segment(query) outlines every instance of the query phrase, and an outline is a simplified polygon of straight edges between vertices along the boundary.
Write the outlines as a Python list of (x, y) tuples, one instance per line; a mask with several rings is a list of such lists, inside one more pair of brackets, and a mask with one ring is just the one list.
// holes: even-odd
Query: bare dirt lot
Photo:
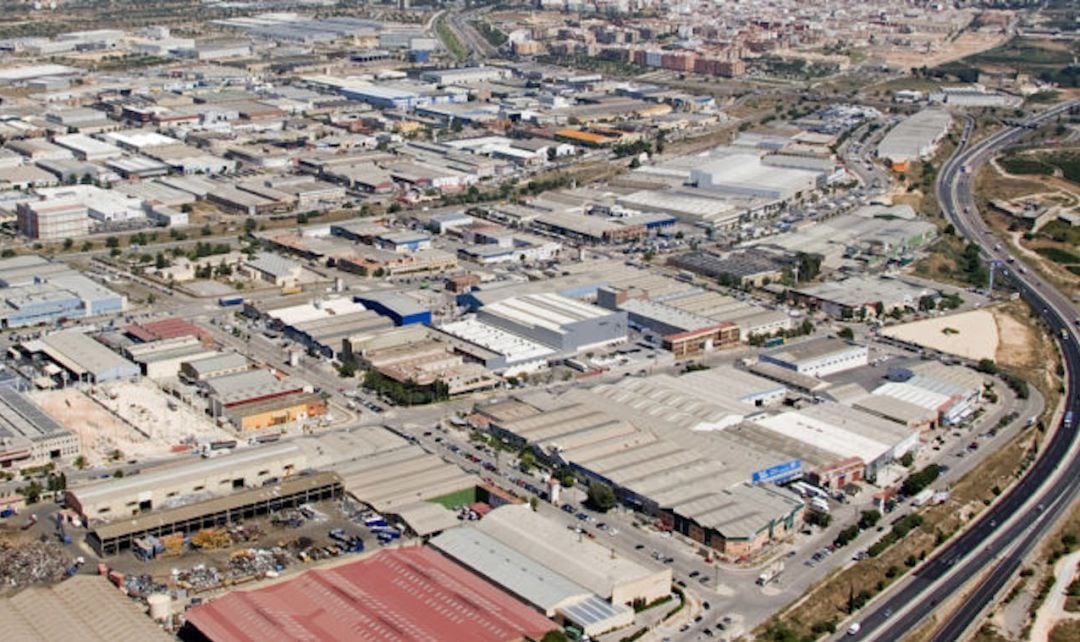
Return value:
[(74, 388), (33, 394), (34, 401), (63, 425), (80, 436), (83, 454), (89, 466), (105, 464), (118, 449), (124, 459), (140, 459), (167, 456), (173, 447), (187, 440), (202, 441), (231, 438), (231, 432), (216, 427), (207, 419), (196, 414), (182, 404), (175, 404), (175, 410), (169, 409), (168, 398), (150, 383), (112, 382), (84, 391)]
[(943, 352), (975, 360), (996, 358), (1000, 339), (999, 327), (995, 320), (995, 315), (989, 310), (981, 309), (943, 317), (928, 319), (891, 327), (883, 330), (882, 334)]
[(968, 31), (963, 33), (953, 41), (943, 42), (937, 40), (926, 43), (930, 47), (928, 52), (923, 45), (904, 48), (890, 48), (883, 54), (889, 65), (905, 69), (924, 66), (932, 67), (963, 58), (993, 48), (1006, 42), (1010, 36), (1004, 34), (975, 31)]

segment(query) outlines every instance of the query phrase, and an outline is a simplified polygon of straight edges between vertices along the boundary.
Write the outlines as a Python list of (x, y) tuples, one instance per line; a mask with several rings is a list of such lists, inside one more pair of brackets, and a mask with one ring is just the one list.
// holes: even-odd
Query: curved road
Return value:
[[(956, 641), (1019, 568), (1026, 554), (1044, 535), (1052, 523), (1064, 513), (1080, 488), (1080, 456), (1075, 449), (1076, 419), (1070, 425), (1064, 418), (1055, 433), (1041, 445), (1042, 451), (1025, 476), (967, 530), (955, 538), (916, 571), (910, 581), (864, 614), (859, 632), (848, 639), (899, 640), (912, 632), (939, 604), (957, 595), (968, 582), (983, 574), (982, 580), (943, 622), (933, 639), (937, 642)], [(980, 219), (972, 195), (972, 179), (978, 167), (1021, 136), (1024, 127), (1009, 127), (970, 146), (971, 120), (965, 126), (962, 144), (941, 171), (936, 187), (939, 201), (959, 234), (981, 246), (985, 257), (1007, 266), (1001, 271), (1061, 341), (1064, 363), (1069, 375), (1065, 412), (1080, 415), (1080, 320), (1071, 301), (1039, 277), (1018, 266), (1019, 274), (1004, 262), (1009, 257)], [(1032, 118), (1026, 124), (1040, 124), (1080, 104), (1078, 100), (1055, 107)]]

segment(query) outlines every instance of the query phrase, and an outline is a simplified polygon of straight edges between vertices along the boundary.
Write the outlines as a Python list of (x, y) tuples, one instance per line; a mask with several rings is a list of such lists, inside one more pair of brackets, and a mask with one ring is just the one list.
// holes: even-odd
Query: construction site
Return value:
[(170, 398), (148, 380), (139, 382), (115, 381), (83, 390), (72, 388), (34, 393), (31, 397), (44, 411), (79, 436), (87, 466), (96, 466), (120, 459), (141, 460), (186, 452), (202, 443), (234, 438), (230, 432), (213, 424), (209, 419), (198, 415), (185, 405)]

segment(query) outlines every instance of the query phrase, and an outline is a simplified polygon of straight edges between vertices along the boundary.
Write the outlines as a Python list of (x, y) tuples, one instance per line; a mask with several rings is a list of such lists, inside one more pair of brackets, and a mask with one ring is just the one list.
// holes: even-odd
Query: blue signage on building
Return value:
[(801, 465), (801, 460), (795, 459), (781, 463), (763, 470), (757, 471), (752, 474), (752, 483), (756, 484), (772, 482), (773, 483), (780, 483), (801, 476), (802, 472)]

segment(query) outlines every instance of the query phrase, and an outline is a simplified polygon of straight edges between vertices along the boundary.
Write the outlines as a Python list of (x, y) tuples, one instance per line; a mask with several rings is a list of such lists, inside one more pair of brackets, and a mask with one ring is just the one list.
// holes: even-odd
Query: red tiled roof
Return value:
[(161, 320), (129, 325), (126, 330), (129, 335), (144, 342), (190, 336), (193, 336), (206, 341), (212, 337), (205, 330), (187, 320), (178, 318), (168, 318)]
[(296, 640), (323, 641), (345, 640), (423, 642), (435, 640), (459, 640), (473, 642), (511, 642), (527, 637), (536, 640), (557, 627), (551, 620), (426, 546), (381, 551), (363, 560), (331, 568), (308, 571), (293, 579), (252, 591), (237, 591), (186, 612), (188, 622), (213, 642), (284, 642)]

